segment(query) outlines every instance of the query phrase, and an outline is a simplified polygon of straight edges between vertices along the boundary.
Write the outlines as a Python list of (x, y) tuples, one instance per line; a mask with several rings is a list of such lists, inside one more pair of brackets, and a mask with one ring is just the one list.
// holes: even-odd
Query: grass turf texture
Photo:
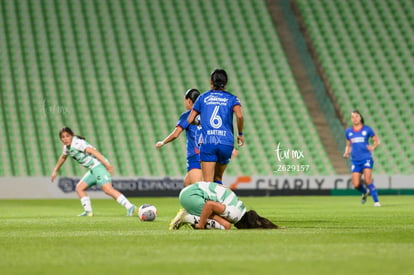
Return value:
[(177, 213), (179, 206), (177, 198), (132, 198), (134, 204), (152, 203), (157, 207), (159, 215), (155, 222), (141, 222), (137, 217), (125, 217), (125, 210), (112, 200), (92, 199), (95, 217), (76, 217), (82, 210), (78, 200), (0, 200), (0, 274), (278, 274), (412, 274), (414, 266), (414, 215), (413, 196), (382, 196), (382, 208), (374, 208), (370, 198), (366, 205), (360, 205), (358, 196), (350, 197), (247, 197), (242, 199), (249, 209), (254, 209), (277, 224), (288, 228), (281, 230), (263, 230), (197, 231), (190, 229), (168, 231), (169, 220)]

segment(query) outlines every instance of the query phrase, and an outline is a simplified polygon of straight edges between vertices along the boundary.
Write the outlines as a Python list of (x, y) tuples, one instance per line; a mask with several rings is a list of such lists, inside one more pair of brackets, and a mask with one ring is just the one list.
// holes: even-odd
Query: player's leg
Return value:
[(352, 162), (351, 170), (352, 172), (352, 183), (355, 189), (357, 189), (361, 194), (362, 192), (361, 203), (364, 205), (369, 194), (369, 189), (366, 189), (364, 185), (361, 181), (361, 176), (363, 172), (363, 165), (359, 162), (355, 162), (357, 163)]
[(124, 195), (115, 189), (113, 188), (112, 183), (109, 182), (102, 184), (101, 187), (105, 194), (106, 194), (116, 200), (119, 204), (127, 209), (127, 216), (133, 216), (136, 211), (137, 213), (137, 207), (130, 202)]
[(200, 161), (199, 155), (196, 155), (190, 158), (187, 158), (187, 173), (184, 179), (184, 186), (188, 186), (189, 185), (197, 182), (202, 181), (203, 177)]
[(197, 182), (202, 181), (202, 170), (200, 169), (191, 169), (186, 175), (184, 179), (184, 186), (188, 186), (189, 185)]
[(201, 161), (202, 172), (203, 180), (207, 182), (213, 182), (214, 178), (214, 177), (216, 162)]
[(219, 184), (223, 184), (222, 181), (223, 176), (224, 172), (227, 167), (227, 164), (216, 163), (214, 177), (214, 182), (218, 183)]
[(217, 146), (212, 144), (201, 144), (200, 149), (200, 157), (201, 167), (202, 171), (203, 181), (209, 182), (213, 182), (214, 178), (215, 168), (216, 163), (218, 159), (217, 154)]
[(377, 191), (372, 178), (372, 169), (368, 168), (365, 168), (363, 171), (365, 181), (368, 189), (374, 201), (374, 206), (381, 206), (379, 202), (378, 195)]
[(90, 198), (87, 193), (86, 190), (95, 183), (93, 175), (91, 175), (90, 171), (88, 171), (76, 186), (76, 191), (80, 199), (82, 205), (85, 211), (77, 216), (93, 216), (93, 212)]
[(131, 203), (130, 202), (124, 195), (117, 190), (113, 188), (111, 176), (104, 166), (99, 166), (95, 168), (94, 168), (93, 172), (97, 179), (97, 183), (104, 193), (116, 200), (120, 205), (124, 206), (127, 210), (127, 216), (131, 216), (138, 211), (137, 207)]
[(218, 160), (215, 167), (214, 180), (215, 183), (222, 184), (223, 175), (225, 170), (227, 166), (230, 161), (233, 151), (234, 147), (232, 146), (221, 145), (218, 149)]
[(362, 183), (361, 182), (361, 173), (357, 172), (353, 172), (352, 175), (352, 183), (355, 189), (362, 193), (361, 202), (364, 205), (369, 194), (369, 190), (365, 188), (364, 184)]

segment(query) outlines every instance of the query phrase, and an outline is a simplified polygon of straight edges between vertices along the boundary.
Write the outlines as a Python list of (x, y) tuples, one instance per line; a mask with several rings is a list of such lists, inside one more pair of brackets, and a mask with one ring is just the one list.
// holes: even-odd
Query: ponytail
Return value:
[(216, 69), (211, 73), (210, 78), (212, 85), (213, 83), (213, 88), (217, 89), (218, 90), (224, 90), (224, 88), (226, 85), (228, 81), (228, 77), (226, 71), (222, 69)]
[(197, 89), (192, 88), (192, 89), (187, 90), (185, 94), (185, 99), (190, 99), (194, 104), (198, 97), (199, 97), (200, 93)]

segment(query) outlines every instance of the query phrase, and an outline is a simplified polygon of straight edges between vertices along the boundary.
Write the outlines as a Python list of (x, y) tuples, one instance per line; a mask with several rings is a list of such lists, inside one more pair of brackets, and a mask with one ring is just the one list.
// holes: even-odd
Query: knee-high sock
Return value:
[(370, 193), (374, 201), (375, 202), (379, 202), (378, 195), (376, 188), (374, 184), (374, 182), (373, 182), (369, 184), (368, 183), (367, 187), (370, 191)]
[(126, 197), (122, 194), (116, 199), (119, 204), (123, 206), (127, 209), (128, 209), (133, 206)]
[(80, 200), (83, 207), (85, 211), (92, 212), (92, 208), (91, 204), (90, 197), (86, 196), (87, 197), (82, 197)]
[(366, 192), (366, 189), (364, 184), (362, 183), (361, 182), (358, 188), (355, 188), (363, 194), (367, 193)]

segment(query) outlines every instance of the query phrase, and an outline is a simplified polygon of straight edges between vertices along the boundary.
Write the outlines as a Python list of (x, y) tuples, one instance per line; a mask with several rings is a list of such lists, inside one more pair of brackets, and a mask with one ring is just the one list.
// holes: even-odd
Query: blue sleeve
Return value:
[(184, 129), (184, 130), (188, 128), (189, 124), (187, 120), (188, 117), (190, 112), (187, 111), (182, 114), (181, 115), (179, 119), (176, 124), (176, 126), (179, 126)]
[(345, 130), (345, 136), (346, 140), (350, 140), (348, 136), (349, 128)]
[(203, 95), (200, 95), (195, 102), (193, 106), (193, 109), (199, 113), (201, 113), (202, 96)]
[(241, 103), (238, 97), (236, 96), (234, 96), (233, 101), (233, 103), (232, 108), (237, 105), (240, 105), (241, 107)]
[(371, 127), (368, 127), (369, 131), (369, 137), (371, 137), (375, 136), (375, 133)]

